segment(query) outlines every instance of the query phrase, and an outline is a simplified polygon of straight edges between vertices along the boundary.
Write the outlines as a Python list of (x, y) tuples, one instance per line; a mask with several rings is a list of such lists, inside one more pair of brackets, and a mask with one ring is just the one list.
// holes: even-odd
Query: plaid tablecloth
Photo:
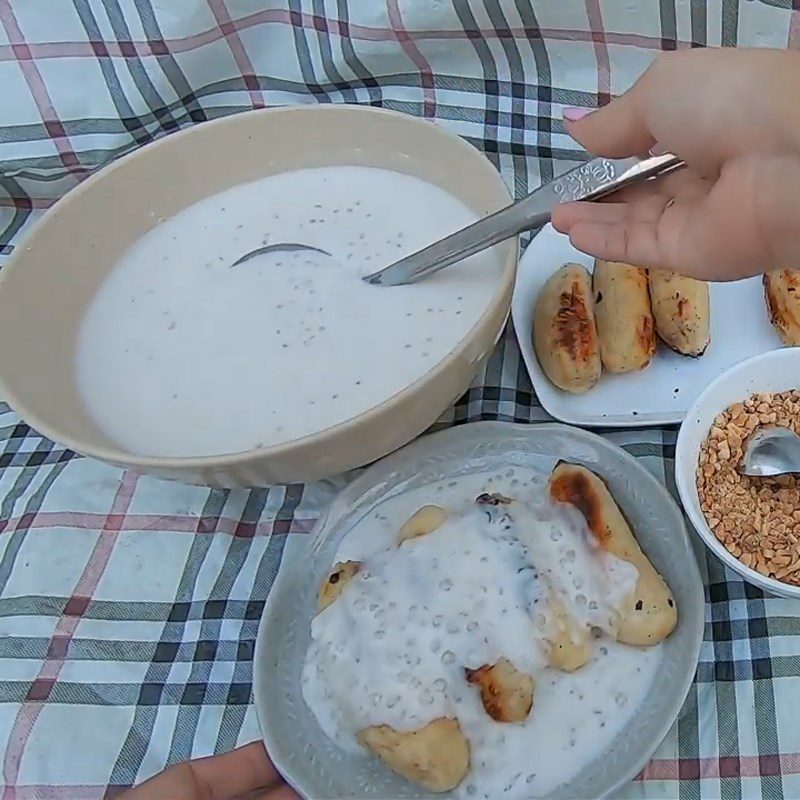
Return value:
[[(720, 45), (794, 46), (800, 31), (800, 14), (788, 0), (322, 0), (0, 0), (0, 249), (7, 257), (23, 228), (82, 178), (124, 152), (178, 129), (239, 110), (276, 104), (345, 102), (377, 105), (437, 120), (487, 153), (519, 196), (577, 157), (560, 124), (562, 105), (595, 106), (627, 87), (659, 50)], [(220, 752), (260, 736), (251, 701), (252, 658), (259, 617), (277, 571), (287, 536), (303, 536), (344, 479), (256, 491), (210, 491), (143, 478), (79, 457), (40, 437), (0, 401), (0, 743), (2, 798), (100, 798), (187, 757)], [(708, 580), (707, 628), (696, 681), (676, 725), (628, 796), (654, 798), (800, 798), (800, 605), (763, 596), (701, 553)], [(480, 380), (440, 422), (444, 425), (488, 418), (532, 422), (544, 420), (509, 330)], [(671, 488), (675, 431), (652, 429), (611, 434)]]

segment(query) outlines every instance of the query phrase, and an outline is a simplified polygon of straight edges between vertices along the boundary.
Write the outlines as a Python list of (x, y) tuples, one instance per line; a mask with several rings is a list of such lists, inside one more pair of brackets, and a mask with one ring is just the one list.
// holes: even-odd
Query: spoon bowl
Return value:
[(319, 248), (307, 245), (296, 243), (277, 243), (257, 248), (245, 254), (235, 261), (230, 267), (234, 267), (244, 263), (256, 257), (272, 253), (283, 252), (296, 252), (300, 251), (315, 252), (330, 257), (330, 253)]
[(758, 428), (746, 441), (744, 455), (739, 470), (740, 474), (757, 477), (770, 477), (787, 474), (800, 473), (800, 436), (789, 428), (773, 425)]

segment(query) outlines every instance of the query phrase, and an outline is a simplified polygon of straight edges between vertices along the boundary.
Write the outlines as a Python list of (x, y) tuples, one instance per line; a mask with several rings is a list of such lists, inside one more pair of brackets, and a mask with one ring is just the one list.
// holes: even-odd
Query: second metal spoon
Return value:
[(758, 477), (771, 477), (785, 474), (800, 473), (800, 437), (791, 429), (778, 426), (767, 426), (756, 430), (746, 441), (744, 455), (739, 470), (741, 474)]

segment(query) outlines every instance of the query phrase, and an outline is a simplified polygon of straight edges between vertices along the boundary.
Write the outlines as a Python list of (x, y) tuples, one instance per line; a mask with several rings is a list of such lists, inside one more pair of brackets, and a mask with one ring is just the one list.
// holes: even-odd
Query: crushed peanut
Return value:
[(696, 480), (701, 509), (712, 532), (732, 555), (760, 573), (794, 585), (800, 585), (800, 476), (780, 476), (773, 478), (757, 478), (740, 475), (737, 469), (741, 462), (747, 437), (761, 425), (776, 425), (789, 428), (800, 434), (800, 390), (777, 393), (755, 394), (746, 401), (734, 404), (716, 417), (709, 433), (700, 450)]

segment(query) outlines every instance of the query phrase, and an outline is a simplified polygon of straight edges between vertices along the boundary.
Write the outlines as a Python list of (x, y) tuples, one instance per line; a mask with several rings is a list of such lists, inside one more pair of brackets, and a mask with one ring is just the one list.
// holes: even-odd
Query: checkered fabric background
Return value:
[[(295, 103), (364, 103), (435, 119), (486, 153), (519, 196), (579, 156), (559, 123), (563, 104), (593, 107), (626, 88), (660, 50), (723, 45), (794, 46), (800, 33), (800, 12), (787, 0), (337, 0), (0, 0), (0, 260), (11, 253), (22, 230), (71, 187), (115, 157), (178, 129), (248, 108)], [(344, 480), (255, 491), (212, 491), (140, 477), (76, 456), (30, 430), (0, 399), (0, 780), (4, 800), (98, 798), (114, 793), (180, 759), (223, 751), (260, 736), (251, 701), (253, 653), (258, 621), (289, 536), (303, 536)], [(628, 796), (654, 798), (800, 798), (800, 606), (764, 596), (701, 555), (708, 580), (707, 629), (696, 680), (678, 722)], [(489, 419), (544, 421), (510, 331), (476, 384), (440, 424)], [(649, 429), (611, 434), (671, 488), (675, 430)]]

